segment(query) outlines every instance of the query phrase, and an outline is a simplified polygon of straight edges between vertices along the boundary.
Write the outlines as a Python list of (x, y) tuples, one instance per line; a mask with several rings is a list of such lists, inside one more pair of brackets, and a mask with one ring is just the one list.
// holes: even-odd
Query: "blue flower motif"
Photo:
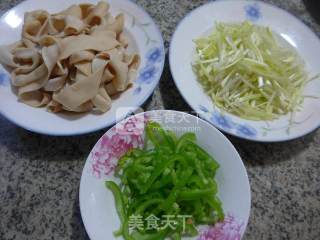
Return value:
[(262, 15), (261, 14), (260, 8), (258, 4), (256, 3), (252, 4), (250, 4), (245, 6), (245, 10), (247, 18), (252, 21), (256, 21), (260, 19)]
[(233, 128), (233, 124), (232, 120), (228, 117), (219, 113), (220, 112), (214, 112), (211, 117), (210, 120), (215, 124), (224, 129), (231, 129)]
[(237, 134), (241, 135), (245, 137), (255, 137), (257, 134), (257, 130), (254, 128), (248, 125), (244, 124), (242, 125), (238, 125), (237, 128)]
[(139, 77), (137, 81), (139, 83), (144, 83), (148, 84), (152, 82), (154, 79), (154, 77), (157, 72), (157, 68), (155, 66), (151, 65), (146, 65), (140, 72), (140, 73)]
[(154, 63), (159, 62), (161, 61), (163, 56), (162, 49), (158, 47), (157, 47), (150, 49), (147, 54), (146, 57), (148, 62), (150, 63)]
[(210, 111), (205, 107), (206, 106), (200, 105), (199, 106), (200, 111), (202, 111), (206, 113)]
[(4, 73), (0, 73), (0, 86), (7, 86), (8, 84), (8, 78), (7, 74)]
[(133, 94), (136, 95), (138, 95), (141, 91), (142, 90), (141, 86), (139, 86), (134, 90)]

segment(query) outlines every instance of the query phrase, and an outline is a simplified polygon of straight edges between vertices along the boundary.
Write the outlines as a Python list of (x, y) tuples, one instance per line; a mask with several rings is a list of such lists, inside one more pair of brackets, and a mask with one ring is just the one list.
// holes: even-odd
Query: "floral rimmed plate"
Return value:
[(240, 157), (236, 150), (227, 138), (215, 128), (207, 122), (196, 117), (182, 112), (163, 110), (142, 113), (129, 117), (119, 123), (104, 134), (96, 144), (89, 155), (85, 164), (81, 178), (79, 195), (81, 214), (85, 227), (91, 240), (107, 240), (117, 239), (113, 236), (113, 232), (119, 228), (120, 221), (116, 212), (114, 199), (112, 194), (104, 185), (105, 180), (112, 180), (118, 182), (114, 175), (114, 170), (117, 164), (118, 159), (131, 148), (143, 146), (144, 138), (144, 129), (145, 123), (149, 120), (157, 121), (165, 128), (175, 131), (179, 136), (188, 131), (192, 131), (196, 133), (199, 145), (215, 158), (220, 165), (216, 178), (218, 185), (219, 198), (221, 199), (226, 216), (224, 222), (216, 224), (215, 226), (201, 226), (198, 237), (184, 239), (211, 240), (240, 240), (243, 235), (249, 219), (251, 199), (249, 182), (246, 170)]
[(236, 136), (250, 140), (266, 142), (283, 141), (300, 137), (316, 129), (320, 126), (320, 86), (320, 78), (309, 83), (305, 88), (304, 95), (309, 96), (313, 96), (313, 98), (306, 98), (301, 111), (298, 112), (291, 118), (290, 114), (273, 121), (252, 121), (243, 119), (227, 113), (223, 113), (213, 104), (211, 100), (204, 92), (192, 70), (191, 64), (193, 57), (195, 45), (193, 41), (209, 31), (214, 27), (215, 22), (242, 22), (246, 20), (252, 21), (256, 24), (270, 27), (273, 31), (277, 33), (293, 47), (294, 47), (305, 62), (308, 73), (312, 77), (320, 73), (319, 69), (320, 53), (320, 42), (316, 35), (305, 25), (299, 20), (290, 14), (281, 9), (265, 3), (256, 1), (230, 0), (226, 1), (217, 1), (206, 4), (194, 10), (183, 19), (178, 26), (173, 36), (170, 47), (170, 54), (169, 58), (171, 71), (175, 82), (181, 94), (191, 107), (202, 117), (223, 131)]
[[(81, 114), (53, 114), (48, 112), (42, 108), (39, 109), (30, 107), (22, 103), (18, 102), (17, 97), (12, 91), (10, 85), (10, 79), (8, 74), (0, 65), (0, 113), (13, 122), (22, 127), (35, 132), (51, 135), (73, 135), (82, 134), (94, 131), (110, 126), (119, 120), (124, 118), (127, 114), (142, 105), (147, 98), (151, 95), (159, 80), (163, 70), (165, 54), (163, 40), (158, 28), (150, 16), (141, 8), (131, 1), (127, 0), (106, 0), (110, 5), (110, 10), (112, 15), (122, 12), (125, 16), (125, 31), (130, 40), (131, 50), (139, 53), (142, 61), (134, 87), (122, 94), (120, 98), (116, 99), (113, 103), (111, 110), (104, 114), (100, 115), (96, 115), (91, 113)], [(18, 40), (20, 37), (23, 21), (23, 17), (25, 12), (37, 9), (44, 9), (51, 13), (59, 12), (73, 4), (77, 4), (85, 2), (98, 3), (94, 0), (78, 0), (58, 1), (44, 0), (40, 1), (36, 0), (28, 0), (11, 9), (0, 18), (0, 31), (3, 35), (0, 39), (0, 45), (9, 44)]]

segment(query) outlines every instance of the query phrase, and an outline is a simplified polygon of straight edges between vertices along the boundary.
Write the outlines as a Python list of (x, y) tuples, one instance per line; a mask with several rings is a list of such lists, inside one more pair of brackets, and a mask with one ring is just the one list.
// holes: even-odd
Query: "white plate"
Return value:
[[(218, 185), (218, 194), (222, 202), (226, 217), (225, 221), (212, 227), (204, 226), (200, 228), (202, 240), (208, 240), (212, 239), (219, 240), (239, 240), (243, 235), (248, 222), (250, 211), (251, 198), (249, 182), (246, 170), (240, 157), (236, 150), (227, 138), (209, 123), (194, 116), (181, 112), (165, 110), (161, 110), (137, 114), (120, 122), (101, 137), (89, 155), (84, 167), (80, 184), (80, 194), (79, 192), (81, 215), (88, 234), (92, 240), (117, 239), (113, 236), (113, 232), (119, 228), (120, 221), (115, 208), (115, 204), (112, 193), (105, 188), (104, 181), (109, 180), (119, 181), (113, 176), (113, 171), (117, 163), (119, 156), (123, 155), (130, 148), (143, 145), (143, 133), (145, 122), (151, 119), (160, 123), (163, 127), (171, 129), (180, 135), (188, 131), (194, 131), (197, 136), (198, 144), (206, 150), (220, 165), (216, 178)], [(209, 237), (215, 234), (214, 238)], [(197, 238), (187, 238), (190, 239), (199, 239)]]
[[(228, 1), (217, 1), (206, 4), (194, 10), (183, 19), (178, 26), (173, 36), (170, 47), (170, 54), (169, 58), (171, 71), (175, 82), (179, 90), (190, 106), (204, 118), (223, 131), (236, 136), (250, 140), (267, 142), (288, 140), (300, 137), (314, 130), (320, 126), (320, 99), (306, 99), (303, 105), (303, 109), (297, 113), (292, 124), (289, 123), (290, 118), (289, 114), (273, 121), (253, 121), (245, 120), (230, 114), (221, 114), (219, 110), (214, 105), (209, 97), (204, 93), (193, 72), (191, 66), (195, 46), (192, 40), (198, 38), (205, 33), (214, 27), (215, 22), (241, 22), (246, 20), (250, 20), (259, 25), (268, 26), (285, 39), (294, 47), (306, 63), (306, 68), (312, 77), (320, 72), (319, 68), (320, 58), (320, 42), (316, 35), (306, 26), (299, 20), (285, 11), (273, 6), (262, 2), (235, 0)], [(305, 95), (320, 96), (320, 80), (318, 79), (307, 85), (304, 92)]]
[[(52, 135), (74, 135), (86, 133), (94, 131), (110, 126), (120, 119), (124, 118), (129, 112), (139, 107), (151, 95), (159, 80), (162, 72), (165, 58), (163, 39), (157, 26), (148, 14), (141, 8), (129, 0), (110, 0), (106, 1), (111, 5), (111, 13), (114, 15), (120, 12), (125, 13), (125, 30), (133, 42), (131, 50), (137, 51), (141, 56), (142, 60), (139, 75), (134, 87), (122, 94), (121, 97), (114, 101), (111, 110), (104, 114), (100, 115), (95, 115), (90, 113), (78, 115), (54, 114), (47, 112), (44, 108), (39, 109), (33, 108), (17, 101), (17, 96), (11, 91), (8, 75), (2, 67), (0, 67), (0, 113), (13, 122), (22, 127), (35, 132)], [(24, 12), (39, 9), (44, 9), (52, 13), (58, 12), (74, 4), (86, 2), (97, 3), (95, 0), (77, 0), (59, 1), (44, 0), (40, 1), (36, 0), (28, 0), (18, 5), (9, 11), (0, 18), (0, 31), (2, 34), (0, 40), (0, 45), (8, 44), (20, 39), (21, 30), (23, 22)], [(119, 107), (125, 107), (118, 112)]]

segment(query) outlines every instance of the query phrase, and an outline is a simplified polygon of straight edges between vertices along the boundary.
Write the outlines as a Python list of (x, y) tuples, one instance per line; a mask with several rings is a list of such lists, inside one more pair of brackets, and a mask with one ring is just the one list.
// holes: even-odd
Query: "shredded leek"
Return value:
[(194, 41), (196, 45), (196, 58), (193, 64), (193, 69), (197, 76), (204, 90), (211, 98), (216, 106), (225, 111), (243, 118), (253, 120), (270, 120), (275, 119), (282, 115), (293, 112), (298, 111), (304, 100), (303, 93), (304, 88), (308, 81), (308, 76), (303, 62), (295, 50), (277, 36), (267, 27), (258, 26), (248, 22), (241, 23), (217, 23), (214, 30), (209, 36), (200, 38)]

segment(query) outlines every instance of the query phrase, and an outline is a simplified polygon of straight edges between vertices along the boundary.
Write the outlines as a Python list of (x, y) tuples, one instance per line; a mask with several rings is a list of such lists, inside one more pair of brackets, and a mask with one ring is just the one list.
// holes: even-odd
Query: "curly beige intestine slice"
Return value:
[(103, 112), (108, 111), (111, 107), (111, 100), (110, 96), (128, 89), (136, 74), (136, 70), (140, 62), (138, 55), (127, 55), (128, 40), (123, 32), (124, 26), (124, 15), (120, 14), (114, 18), (109, 12), (109, 4), (100, 1), (97, 5), (87, 4), (73, 5), (61, 12), (50, 15), (47, 11), (39, 10), (26, 13), (21, 40), (11, 45), (0, 48), (0, 62), (11, 74), (12, 84), (17, 90), (19, 100), (34, 107), (47, 106), (50, 111), (57, 112), (63, 110), (81, 112), (93, 109)]
[(92, 100), (93, 105), (94, 103), (95, 108), (102, 112), (104, 112), (108, 111), (111, 107), (112, 101), (110, 97), (107, 92), (103, 86), (101, 86), (98, 91), (98, 93)]
[(102, 78), (102, 82), (103, 84), (108, 83), (111, 81), (112, 81), (112, 80), (115, 76), (110, 70), (109, 68), (106, 68), (104, 71)]
[(104, 16), (106, 16), (110, 7), (106, 2), (102, 2), (102, 1), (95, 6), (90, 9), (91, 10), (87, 17), (84, 20), (84, 22), (91, 26), (97, 25), (101, 25), (105, 23), (105, 19)]
[(93, 105), (92, 101), (88, 101), (78, 106), (73, 108), (62, 105), (62, 107), (63, 109), (68, 111), (77, 112), (79, 113), (91, 111), (93, 107)]
[(20, 44), (21, 46), (21, 41), (19, 41), (15, 43), (8, 46), (0, 46), (0, 61), (3, 66), (8, 69), (11, 70), (11, 69), (19, 67), (19, 65), (14, 61), (14, 57), (12, 53), (12, 51), (18, 47)]
[(47, 108), (49, 112), (51, 112), (55, 113), (59, 112), (63, 110), (63, 106), (59, 103), (53, 100), (52, 100), (48, 103)]
[(75, 64), (75, 66), (77, 70), (78, 73), (80, 70), (80, 73), (85, 75), (86, 76), (93, 74), (91, 73), (96, 71), (92, 69), (92, 62), (80, 62), (82, 63)]
[[(42, 57), (44, 62), (37, 68), (33, 71), (27, 74), (23, 74), (12, 77), (16, 77), (16, 79), (12, 79), (12, 81), (23, 82), (28, 82), (28, 84), (18, 88), (18, 93), (19, 99), (29, 105), (36, 107), (42, 106), (44, 104), (43, 100), (39, 96), (39, 90), (47, 84), (50, 75), (55, 65), (58, 60), (59, 54), (59, 48), (57, 44), (47, 47), (42, 48)], [(43, 92), (42, 94), (43, 98), (45, 95)]]
[[(55, 92), (61, 89), (65, 84), (67, 80), (69, 72), (68, 68), (64, 66), (60, 63), (62, 62), (57, 62), (57, 63), (53, 70), (51, 74), (51, 78), (48, 81), (44, 87), (44, 90), (47, 91), (51, 92)], [(55, 77), (52, 77), (53, 76)]]
[(48, 12), (43, 10), (37, 10), (35, 11), (26, 13), (24, 19), (25, 24), (24, 22), (22, 33), (22, 37), (28, 39), (33, 42), (38, 42), (40, 37), (40, 36), (44, 35), (48, 33), (48, 25), (50, 16)]
[(117, 40), (121, 43), (122, 47), (127, 48), (129, 44), (129, 41), (124, 32), (123, 32), (121, 33), (120, 33)]
[(82, 19), (83, 19), (87, 18), (90, 13), (91, 13), (94, 8), (94, 5), (93, 4), (85, 3), (83, 4), (79, 4), (79, 6), (81, 10), (82, 15)]
[(12, 73), (12, 84), (15, 86), (22, 86), (28, 83), (29, 82), (22, 82), (16, 81), (16, 75), (29, 73), (35, 70), (35, 68), (39, 66), (41, 64), (42, 60), (41, 55), (35, 49), (31, 48), (19, 48), (15, 50), (13, 54), (14, 61), (19, 64), (19, 68), (18, 66)]
[(102, 37), (99, 38), (87, 35), (78, 35), (80, 36), (76, 36), (68, 37), (66, 38), (61, 41), (62, 48), (63, 50), (59, 58), (60, 60), (65, 59), (72, 55), (73, 54), (83, 50), (88, 50), (103, 51), (107, 50), (112, 49), (119, 45), (118, 41), (108, 36)]
[(88, 77), (77, 81), (71, 85), (64, 88), (58, 93), (52, 97), (54, 100), (60, 103), (64, 106), (70, 109), (75, 109), (81, 105), (82, 104), (94, 98), (98, 91), (101, 80), (102, 75), (104, 71), (105, 66), (103, 66), (97, 71)]
[(115, 17), (114, 21), (108, 24), (106, 24), (100, 25), (95, 27), (94, 30), (106, 31), (110, 31), (114, 32), (118, 35), (123, 32), (124, 26), (124, 15), (121, 13)]
[(77, 52), (76, 52), (71, 55), (69, 60), (69, 64), (72, 65), (80, 62), (89, 61), (93, 60), (95, 58), (95, 54), (91, 51), (84, 50)]

